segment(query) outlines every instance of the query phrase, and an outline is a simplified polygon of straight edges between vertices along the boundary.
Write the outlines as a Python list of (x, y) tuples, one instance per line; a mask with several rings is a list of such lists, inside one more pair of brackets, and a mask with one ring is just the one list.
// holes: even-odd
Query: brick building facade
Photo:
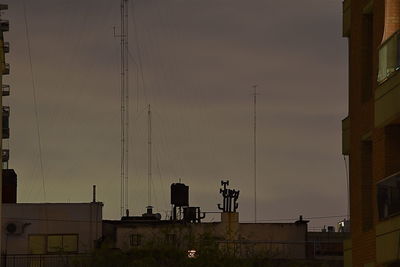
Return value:
[(343, 5), (343, 36), (348, 38), (349, 56), (349, 116), (342, 121), (343, 138), (343, 154), (349, 156), (350, 188), (351, 239), (345, 241), (345, 266), (369, 267), (374, 266), (400, 266), (400, 191), (400, 33), (400, 0), (344, 0)]

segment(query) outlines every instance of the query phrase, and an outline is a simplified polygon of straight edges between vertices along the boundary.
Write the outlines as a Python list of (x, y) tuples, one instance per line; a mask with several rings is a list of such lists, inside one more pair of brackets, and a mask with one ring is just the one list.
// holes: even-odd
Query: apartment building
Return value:
[(349, 68), (349, 91), (348, 98), (349, 104), (348, 117), (342, 121), (343, 141), (343, 154), (349, 157), (350, 191), (351, 238), (345, 241), (344, 247), (345, 261), (345, 266), (369, 267), (376, 266), (399, 266), (400, 238), (400, 74), (400, 31), (400, 0), (344, 0), (343, 5), (343, 36), (348, 39)]

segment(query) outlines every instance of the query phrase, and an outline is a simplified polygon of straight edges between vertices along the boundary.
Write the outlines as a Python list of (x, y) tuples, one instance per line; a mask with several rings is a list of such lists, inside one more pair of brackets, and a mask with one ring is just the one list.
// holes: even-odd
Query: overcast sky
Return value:
[[(153, 109), (153, 184), (155, 209), (164, 215), (169, 208), (169, 185), (180, 180), (190, 186), (190, 204), (212, 212), (220, 202), (219, 187), (221, 179), (229, 179), (232, 187), (240, 190), (239, 209), (241, 221), (253, 221), (252, 124), (252, 85), (258, 84), (258, 216), (260, 220), (317, 216), (343, 215), (347, 213), (346, 180), (344, 162), (341, 152), (341, 120), (347, 115), (347, 43), (341, 36), (341, 0), (272, 1), (260, 0), (132, 0), (130, 10), (130, 68), (131, 122), (129, 206), (132, 214), (143, 214), (147, 198), (147, 132), (145, 106), (150, 103)], [(44, 200), (33, 95), (23, 9), (24, 0), (4, 0), (10, 7), (2, 16), (10, 20), (10, 32), (4, 38), (11, 43), (11, 53), (6, 57), (11, 66), (11, 75), (4, 80), (11, 85), (11, 96), (3, 99), (11, 108), (11, 138), (5, 142), (10, 148), (10, 165), (18, 174), (18, 202), (74, 202), (91, 201), (91, 186), (96, 183), (98, 200), (104, 202), (104, 217), (117, 219), (119, 215), (120, 169), (120, 135), (119, 40), (113, 37), (113, 26), (119, 27), (119, 0), (25, 0), (37, 101), (46, 194)], [(342, 218), (312, 220), (313, 227), (331, 224)], [(135, 64), (142, 60), (143, 80)]]

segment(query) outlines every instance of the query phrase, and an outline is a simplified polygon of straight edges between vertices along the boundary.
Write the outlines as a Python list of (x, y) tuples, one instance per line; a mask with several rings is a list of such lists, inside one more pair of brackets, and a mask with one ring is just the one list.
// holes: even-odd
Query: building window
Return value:
[(372, 141), (362, 141), (361, 148), (361, 168), (362, 179), (361, 183), (362, 189), (361, 187), (362, 193), (361, 192), (362, 202), (362, 227), (363, 231), (369, 231), (373, 226), (373, 208), (372, 193), (373, 185), (372, 187), (373, 180), (372, 171), (373, 173), (372, 164)]
[(385, 153), (384, 157), (385, 163), (385, 176), (389, 176), (400, 171), (400, 125), (390, 125), (385, 127)]
[(381, 220), (386, 218), (400, 214), (400, 172), (385, 179), (377, 184), (377, 191), (378, 209), (379, 217)]
[(28, 239), (29, 246), (29, 250), (31, 254), (43, 254), (52, 253), (50, 254), (59, 253), (74, 253), (78, 252), (78, 234), (60, 234), (58, 235), (30, 235)]
[(69, 253), (78, 252), (78, 235), (70, 234), (65, 234), (63, 235), (48, 235), (47, 238), (47, 252), (50, 253)]
[(140, 234), (134, 234), (130, 235), (130, 246), (132, 247), (136, 247), (141, 245), (142, 237)]
[(165, 239), (166, 243), (170, 245), (175, 245), (177, 240), (176, 235), (177, 234), (166, 234)]
[(44, 235), (29, 235), (28, 240), (29, 246), (29, 250), (31, 254), (46, 254), (46, 236)]
[(361, 87), (362, 85), (361, 96), (362, 102), (365, 102), (371, 99), (372, 95), (373, 81), (373, 14), (363, 14), (362, 27), (362, 33), (361, 58), (360, 56), (362, 70), (361, 75)]

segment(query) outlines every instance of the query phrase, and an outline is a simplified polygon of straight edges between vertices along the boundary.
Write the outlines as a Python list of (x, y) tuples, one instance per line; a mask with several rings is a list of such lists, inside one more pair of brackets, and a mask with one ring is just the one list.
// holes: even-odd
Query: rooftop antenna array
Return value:
[(121, 148), (120, 183), (121, 183), (120, 190), (120, 215), (123, 216), (128, 209), (128, 184), (129, 170), (128, 166), (129, 158), (129, 81), (128, 70), (129, 70), (128, 59), (128, 0), (121, 0), (120, 9), (120, 31), (119, 35), (116, 35), (114, 27), (114, 36), (120, 38), (120, 99), (121, 105), (120, 109), (121, 123), (121, 138), (120, 136)]
[(227, 186), (229, 186), (229, 180), (225, 181), (222, 180), (221, 183), (222, 188), (220, 189), (220, 193), (223, 197), (223, 205), (219, 204), (217, 205), (218, 209), (224, 211), (222, 212), (227, 212), (231, 213), (232, 212), (236, 212), (238, 208), (238, 206), (237, 199), (238, 201), (240, 191), (238, 190), (228, 189)]

